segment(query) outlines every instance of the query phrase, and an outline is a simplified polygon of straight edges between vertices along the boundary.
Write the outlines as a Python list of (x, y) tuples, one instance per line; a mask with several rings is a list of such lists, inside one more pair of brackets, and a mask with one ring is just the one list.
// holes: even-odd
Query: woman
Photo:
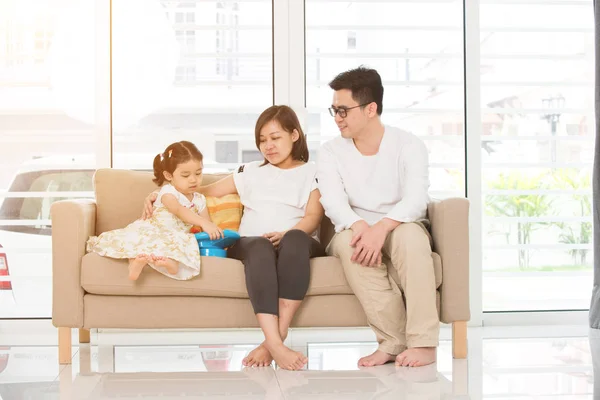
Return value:
[[(248, 355), (242, 363), (246, 366), (269, 366), (274, 358), (280, 368), (292, 370), (302, 369), (308, 359), (301, 353), (293, 351), (283, 344), (288, 332), (288, 328), (308, 289), (310, 273), (310, 258), (325, 255), (323, 247), (315, 237), (323, 215), (316, 178), (316, 165), (308, 162), (309, 156), (307, 142), (295, 112), (287, 106), (273, 106), (264, 111), (257, 120), (255, 131), (256, 145), (264, 157), (264, 161), (250, 163), (241, 167), (233, 174), (215, 183), (200, 188), (200, 192), (206, 196), (222, 197), (228, 194), (239, 194), (244, 210), (239, 232), (242, 237), (228, 252), (228, 256), (242, 261), (245, 268), (247, 290), (260, 326), (265, 336), (265, 341)], [(146, 201), (146, 212), (151, 213), (152, 195)]]

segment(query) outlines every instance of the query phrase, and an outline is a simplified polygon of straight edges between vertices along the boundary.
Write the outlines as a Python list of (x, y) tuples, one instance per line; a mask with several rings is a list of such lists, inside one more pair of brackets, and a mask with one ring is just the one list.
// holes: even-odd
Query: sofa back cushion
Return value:
[(235, 194), (230, 194), (219, 198), (208, 196), (206, 198), (208, 210), (212, 221), (223, 230), (228, 229), (238, 231), (240, 226), (243, 209), (239, 196)]
[[(114, 169), (99, 169), (94, 176), (94, 188), (97, 206), (96, 234), (115, 229), (123, 228), (141, 216), (144, 199), (148, 194), (157, 189), (157, 185), (152, 182), (153, 176), (152, 172)], [(326, 245), (333, 235), (333, 227), (329, 219), (325, 217), (320, 228), (321, 241)], [(207, 185), (227, 176), (227, 174), (204, 174), (202, 184)], [(222, 219), (227, 223), (232, 222), (234, 218), (230, 215), (224, 215), (216, 214), (215, 216)], [(208, 199), (209, 210), (220, 202), (212, 199)], [(221, 200), (232, 200), (232, 197), (225, 197)]]
[[(96, 234), (115, 229), (122, 228), (139, 218), (142, 212), (144, 199), (150, 193), (158, 188), (152, 180), (154, 175), (150, 172), (114, 169), (99, 169), (94, 176), (94, 188), (97, 206)], [(203, 184), (208, 184), (226, 175), (204, 175)]]

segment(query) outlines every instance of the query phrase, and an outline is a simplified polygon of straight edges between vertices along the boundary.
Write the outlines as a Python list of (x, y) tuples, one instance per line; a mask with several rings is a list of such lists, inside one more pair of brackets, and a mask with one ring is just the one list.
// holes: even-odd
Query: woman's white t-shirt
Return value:
[(291, 169), (281, 169), (270, 164), (262, 165), (262, 161), (247, 163), (233, 174), (233, 178), (244, 210), (239, 230), (240, 236), (261, 236), (266, 233), (286, 231), (292, 228), (304, 217), (310, 193), (317, 189), (316, 170), (316, 165), (310, 162)]

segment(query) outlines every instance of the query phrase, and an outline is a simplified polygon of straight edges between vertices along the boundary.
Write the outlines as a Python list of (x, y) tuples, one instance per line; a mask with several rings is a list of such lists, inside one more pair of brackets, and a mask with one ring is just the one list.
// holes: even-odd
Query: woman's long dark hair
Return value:
[[(257, 148), (260, 150), (260, 133), (263, 127), (270, 122), (274, 121), (278, 122), (285, 131), (292, 134), (295, 129), (299, 134), (299, 138), (294, 142), (291, 154), (293, 159), (295, 160), (307, 162), (309, 159), (309, 152), (306, 137), (302, 129), (297, 116), (293, 109), (284, 105), (277, 106), (272, 106), (266, 109), (259, 117), (256, 123), (255, 130), (255, 140)], [(269, 162), (265, 159), (264, 165)]]

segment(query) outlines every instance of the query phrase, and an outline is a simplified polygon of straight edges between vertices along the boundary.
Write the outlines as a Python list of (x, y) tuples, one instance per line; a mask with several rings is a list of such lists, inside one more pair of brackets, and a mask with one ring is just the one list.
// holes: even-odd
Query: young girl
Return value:
[[(286, 106), (273, 106), (263, 112), (256, 123), (255, 132), (255, 141), (265, 160), (244, 165), (235, 173), (217, 182), (199, 189), (205, 195), (220, 197), (230, 194), (239, 194), (244, 210), (239, 232), (242, 238), (228, 250), (228, 256), (242, 261), (245, 268), (247, 290), (255, 313), (266, 340), (243, 360), (244, 366), (269, 366), (274, 358), (280, 368), (292, 370), (300, 369), (308, 362), (305, 356), (286, 347), (283, 343), (287, 335), (289, 326), (308, 289), (310, 273), (310, 258), (324, 255), (324, 249), (314, 237), (323, 215), (316, 179), (316, 165), (308, 163), (309, 155), (306, 139), (296, 115), (292, 109)], [(151, 213), (152, 194), (147, 198), (145, 214)]]
[(194, 225), (199, 226), (214, 239), (222, 237), (223, 232), (210, 220), (204, 196), (196, 192), (202, 179), (203, 157), (199, 150), (191, 142), (181, 141), (168, 146), (164, 152), (154, 158), (154, 182), (160, 186), (167, 182), (160, 190), (154, 206), (152, 218), (137, 220), (124, 228), (106, 232), (97, 237), (91, 237), (87, 243), (87, 252), (95, 252), (103, 256), (129, 259), (129, 279), (137, 280), (146, 264), (169, 277), (180, 280), (188, 280), (200, 273), (200, 258), (198, 244), (190, 229)]

